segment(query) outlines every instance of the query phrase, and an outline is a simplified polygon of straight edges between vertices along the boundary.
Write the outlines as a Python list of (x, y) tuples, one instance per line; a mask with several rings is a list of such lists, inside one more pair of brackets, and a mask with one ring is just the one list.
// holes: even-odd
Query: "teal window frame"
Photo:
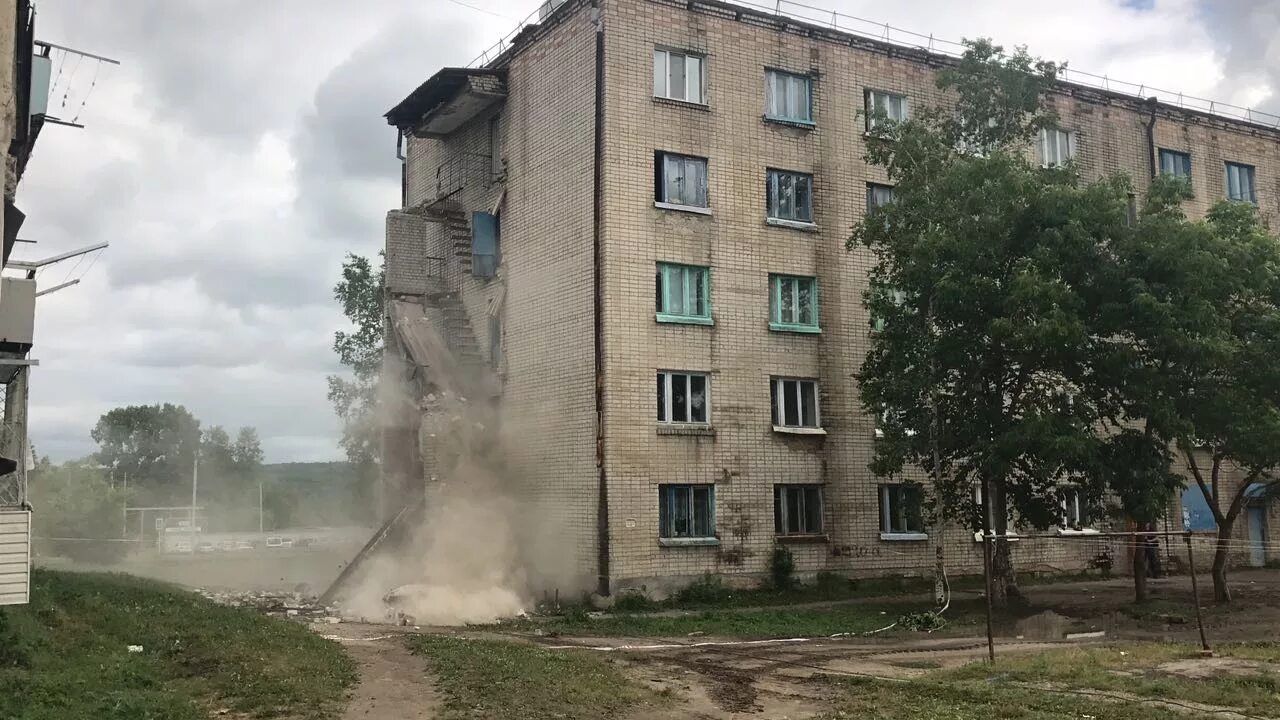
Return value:
[[(712, 325), (711, 272), (710, 267), (675, 263), (659, 262), (656, 267), (655, 287), (656, 321), (664, 323)], [(680, 306), (686, 309), (696, 306), (698, 286), (702, 293), (704, 312), (688, 312), (678, 313), (668, 311), (674, 306), (673, 299), (678, 283), (679, 289)], [(679, 278), (678, 282), (672, 282), (673, 276)]]
[[(816, 277), (781, 274), (769, 274), (770, 309), (769, 330), (779, 332), (788, 332), (816, 334), (821, 332), (818, 282)], [(811, 297), (812, 323), (798, 322), (800, 283), (808, 284)], [(783, 290), (786, 282), (794, 282), (796, 295), (791, 304), (792, 314), (790, 320), (784, 316)]]
[[(772, 121), (796, 124), (812, 127), (816, 125), (813, 116), (813, 76), (805, 74), (792, 72), (775, 68), (766, 68), (765, 81), (766, 110), (765, 118)], [(791, 93), (792, 83), (803, 83), (803, 103), (794, 103), (803, 107), (789, 108), (793, 100), (800, 100)], [(803, 112), (803, 115), (789, 115), (783, 113), (793, 110)], [(774, 112), (779, 109), (784, 112)]]

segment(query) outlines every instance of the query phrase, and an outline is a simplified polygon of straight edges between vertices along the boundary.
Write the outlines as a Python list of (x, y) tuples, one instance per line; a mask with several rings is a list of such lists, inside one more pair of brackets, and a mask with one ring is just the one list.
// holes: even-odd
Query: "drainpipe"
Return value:
[(597, 482), (598, 486), (597, 528), (597, 592), (602, 596), (610, 596), (610, 553), (608, 488), (605, 462), (604, 365), (603, 347), (604, 339), (603, 314), (602, 240), (601, 236), (603, 188), (605, 44), (603, 15), (600, 0), (591, 0), (591, 16), (596, 29), (595, 71), (593, 238), (594, 340)]
[(1153, 181), (1157, 176), (1156, 149), (1154, 135), (1154, 128), (1156, 121), (1156, 116), (1158, 101), (1158, 97), (1150, 97), (1145, 101), (1149, 109), (1149, 117), (1148, 121), (1144, 123), (1146, 132), (1148, 154), (1149, 176)]

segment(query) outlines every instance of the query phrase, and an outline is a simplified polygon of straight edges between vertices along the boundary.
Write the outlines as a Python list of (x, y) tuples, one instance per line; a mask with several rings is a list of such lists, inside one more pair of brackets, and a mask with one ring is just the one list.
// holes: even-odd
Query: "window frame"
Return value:
[[(766, 168), (766, 219), (775, 224), (797, 225), (807, 227), (815, 227), (814, 212), (814, 174), (773, 168)], [(792, 184), (792, 195), (793, 217), (788, 217), (781, 214), (781, 179), (784, 175), (790, 177)], [(805, 217), (800, 217), (798, 204), (796, 200), (799, 194), (798, 190), (801, 180), (807, 187), (805, 201)]]
[[(715, 522), (715, 485), (710, 483), (660, 483), (658, 487), (659, 511), (659, 521), (658, 536), (660, 541), (674, 541), (673, 544), (688, 543), (707, 543), (718, 539)], [(675, 530), (676, 519), (674, 512), (676, 503), (687, 502), (687, 531), (682, 535)], [(704, 533), (698, 533), (698, 492), (706, 492), (706, 516), (704, 520)], [(687, 494), (686, 498), (680, 499), (681, 491)]]
[[(820, 387), (817, 379), (780, 376), (770, 377), (771, 415), (774, 432), (825, 434), (822, 425)], [(786, 424), (786, 385), (789, 381), (796, 383), (795, 390), (796, 412), (797, 424)], [(806, 393), (803, 386), (807, 383), (812, 385), (813, 410), (812, 408), (813, 424), (805, 424), (805, 414), (804, 401)]]
[[(712, 386), (710, 373), (695, 371), (660, 369), (656, 371), (655, 400), (658, 425), (665, 427), (710, 427), (712, 420)], [(693, 405), (689, 401), (693, 395), (693, 378), (701, 378), (703, 382), (703, 419), (699, 420), (694, 419)], [(684, 378), (686, 403), (684, 420), (675, 419), (675, 377)]]
[[(820, 300), (817, 276), (805, 276), (780, 273), (770, 273), (768, 277), (769, 297), (769, 330), (775, 332), (787, 332), (809, 334), (821, 334), (820, 317)], [(794, 317), (799, 318), (799, 300), (802, 283), (807, 284), (811, 300), (812, 323), (807, 323), (784, 319), (782, 315), (783, 311), (783, 286), (788, 281), (793, 283), (794, 293), (791, 304)]]
[[(928, 534), (923, 512), (924, 504), (924, 491), (920, 485), (908, 483), (887, 483), (878, 485), (878, 490), (881, 539), (916, 540), (927, 539)], [(914, 518), (910, 513), (910, 507), (898, 507), (910, 501), (912, 495), (916, 504)]]
[[(822, 483), (780, 483), (774, 485), (773, 493), (774, 505), (774, 535), (779, 538), (803, 538), (821, 537), (825, 535), (825, 489)], [(790, 493), (798, 493), (799, 520), (796, 531), (789, 531), (790, 509), (790, 498), (786, 497)], [(808, 511), (809, 501), (816, 498), (818, 506), (816, 516), (818, 528), (808, 528), (811, 515)]]
[[(1042, 168), (1061, 168), (1074, 159), (1076, 152), (1076, 132), (1059, 127), (1044, 127), (1039, 130), (1038, 145), (1039, 160)], [(1065, 138), (1065, 156), (1056, 162), (1051, 162), (1048, 156), (1051, 136), (1055, 141), (1056, 150), (1059, 154), (1063, 149), (1063, 138)]]
[[(1225, 161), (1225, 187), (1227, 199), (1236, 202), (1248, 202), (1256, 206), (1258, 205), (1257, 195), (1256, 166), (1239, 162)], [(1239, 171), (1247, 171), (1248, 185), (1248, 197), (1233, 197), (1231, 191), (1231, 178), (1233, 170)]]
[(876, 100), (882, 98), (886, 100), (888, 106), (892, 107), (894, 100), (900, 101), (902, 113), (900, 118), (893, 117), (891, 113), (886, 113), (886, 119), (897, 123), (904, 122), (910, 118), (910, 108), (909, 99), (907, 94), (871, 88), (864, 88), (864, 100), (865, 132), (870, 133), (875, 129), (877, 116), (875, 111), (877, 107)]
[[(660, 208), (710, 214), (709, 175), (709, 158), (660, 150), (655, 152), (655, 205)], [(681, 188), (689, 173), (685, 164), (691, 162), (700, 163), (702, 167), (701, 185), (694, 191), (700, 198), (695, 196), (695, 200), (701, 199), (704, 204), (689, 204), (672, 200), (667, 193), (669, 185), (668, 164), (669, 159), (679, 160), (683, 176), (681, 180)]]
[[(703, 106), (707, 106), (707, 55), (676, 48), (655, 45), (653, 55), (653, 78), (654, 84), (652, 90), (654, 98)], [(670, 94), (670, 71), (672, 54), (684, 58), (685, 78), (684, 97), (675, 97)], [(698, 79), (698, 99), (689, 99), (690, 79), (695, 76), (688, 72), (688, 62), (690, 58), (698, 60), (699, 71), (696, 75)], [(663, 58), (663, 77), (664, 93), (659, 93), (658, 82), (659, 75), (658, 60), (660, 54)]]
[[(813, 100), (813, 74), (799, 73), (774, 67), (765, 67), (765, 112), (764, 117), (767, 121), (811, 127), (815, 126)], [(805, 85), (804, 116), (794, 116), (775, 114), (776, 98), (774, 77), (787, 78), (788, 91), (792, 80), (801, 80)], [(783, 92), (784, 106), (790, 92)]]
[(1084, 495), (1084, 489), (1076, 485), (1068, 485), (1059, 487), (1058, 491), (1059, 511), (1058, 533), (1091, 533), (1098, 532), (1094, 527), (1094, 519), (1089, 511), (1088, 499)]
[[(866, 200), (865, 213), (884, 206), (893, 202), (895, 193), (895, 186), (884, 183), (866, 182)], [(875, 200), (875, 194), (879, 191), (887, 191), (889, 196), (888, 200), (881, 202)]]
[[(711, 282), (711, 268), (707, 266), (658, 261), (655, 270), (655, 319), (661, 323), (714, 325), (712, 313)], [(701, 314), (695, 313), (675, 313), (670, 311), (672, 292), (672, 284), (669, 278), (679, 273), (683, 306), (687, 309), (696, 303), (697, 289), (700, 285), (705, 312)], [(691, 274), (696, 278), (700, 273), (700, 281), (696, 280), (691, 284), (689, 278)]]
[[(1163, 148), (1158, 148), (1158, 165), (1160, 174), (1183, 178), (1190, 182), (1192, 177), (1193, 169), (1191, 153)], [(1165, 157), (1175, 160), (1185, 160), (1185, 174), (1181, 173), (1176, 166), (1172, 172), (1165, 171)]]

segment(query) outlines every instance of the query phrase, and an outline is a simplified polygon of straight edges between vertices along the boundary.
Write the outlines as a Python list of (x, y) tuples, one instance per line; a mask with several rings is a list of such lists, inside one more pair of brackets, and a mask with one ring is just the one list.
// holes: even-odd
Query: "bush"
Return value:
[(794, 569), (794, 559), (792, 553), (784, 547), (778, 547), (773, 550), (770, 562), (770, 571), (772, 586), (775, 590), (787, 590), (795, 586)]
[(612, 608), (613, 612), (643, 612), (650, 611), (658, 607), (658, 603), (656, 603), (639, 590), (628, 590), (618, 594), (614, 601)]
[(836, 592), (849, 591), (856, 588), (856, 582), (853, 580), (833, 572), (827, 571), (821, 571), (817, 573), (815, 581), (815, 587), (822, 592), (832, 593)]
[(11, 668), (20, 668), (27, 669), (31, 668), (32, 658), (37, 644), (34, 639), (27, 637), (16, 628), (5, 610), (0, 607), (0, 669)]
[(718, 605), (729, 602), (734, 592), (717, 576), (708, 574), (676, 592), (675, 598), (678, 603), (687, 604)]

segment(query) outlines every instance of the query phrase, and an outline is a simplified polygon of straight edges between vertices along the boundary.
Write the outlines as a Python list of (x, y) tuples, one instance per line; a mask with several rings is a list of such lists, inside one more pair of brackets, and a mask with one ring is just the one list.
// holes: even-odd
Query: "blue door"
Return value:
[(1247, 519), (1249, 539), (1250, 565), (1260, 568), (1266, 564), (1266, 516), (1265, 507), (1261, 505), (1249, 505)]

